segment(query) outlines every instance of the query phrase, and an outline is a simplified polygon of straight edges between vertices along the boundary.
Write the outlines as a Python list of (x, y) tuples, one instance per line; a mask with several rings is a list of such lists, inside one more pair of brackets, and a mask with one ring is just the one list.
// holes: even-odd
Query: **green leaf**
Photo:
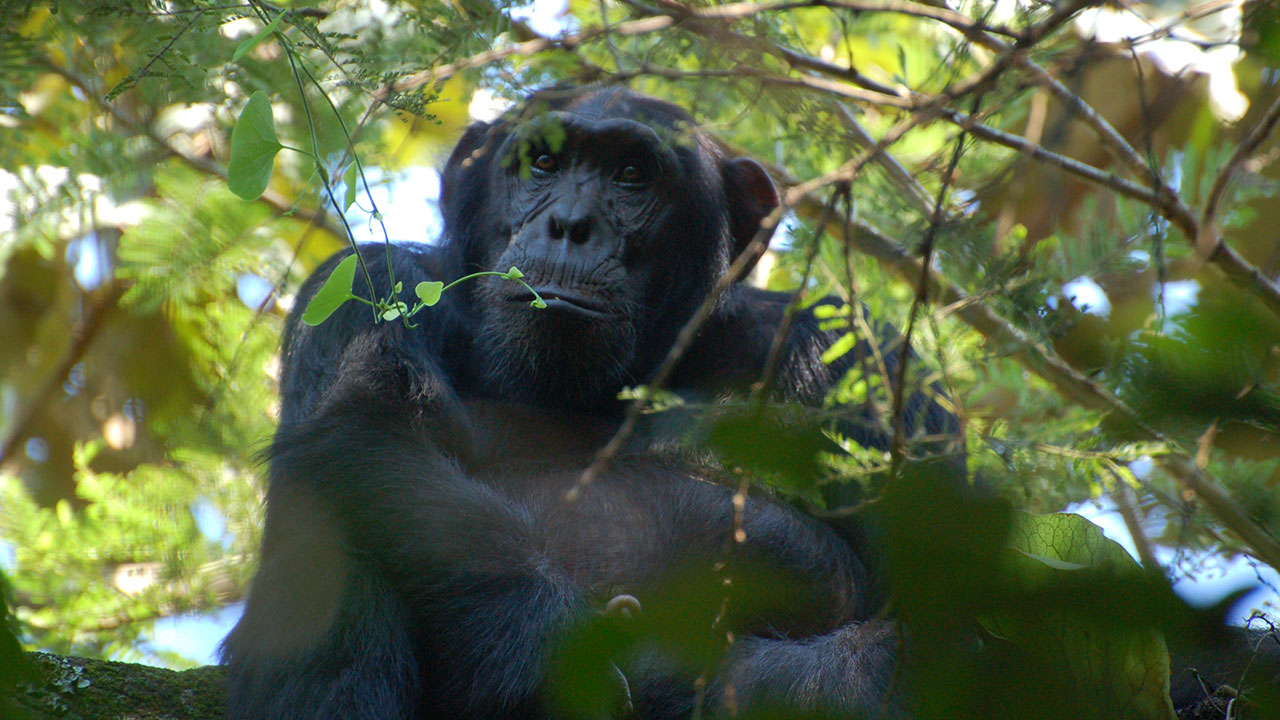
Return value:
[(424, 306), (433, 306), (439, 302), (443, 289), (443, 283), (438, 281), (424, 281), (417, 284), (415, 288), (415, 293)]
[(515, 266), (512, 266), (509, 270), (504, 276), (504, 279), (511, 280), (515, 280), (522, 279), (524, 276), (522, 272)]
[(356, 199), (358, 190), (358, 165), (353, 161), (348, 167), (344, 175), (345, 190), (343, 212), (348, 211)]
[(66, 528), (70, 527), (74, 521), (74, 514), (70, 504), (67, 500), (63, 499), (57, 502), (55, 508), (58, 521), (61, 527)]
[(402, 313), (399, 305), (388, 308), (382, 314), (382, 319), (388, 322), (392, 321), (400, 317)]
[(814, 501), (819, 501), (815, 489), (816, 479), (822, 477), (821, 453), (829, 449), (830, 442), (817, 418), (782, 407), (754, 408), (726, 409), (715, 418), (707, 438), (710, 445), (727, 466), (743, 468), (753, 477), (765, 479), (771, 484)]
[[(1257, 3), (1252, 12), (1246, 13), (1245, 40), (1245, 51), (1255, 54), (1273, 64), (1280, 62), (1280, 7), (1267, 3)], [(1252, 39), (1252, 44), (1247, 40)]]
[(538, 297), (529, 303), (533, 307), (539, 309), (545, 309), (547, 306), (545, 302), (542, 298)]
[(1040, 563), (1054, 570), (1071, 571), (1087, 569), (1090, 565), (1083, 563), (1074, 563), (1054, 557), (1047, 556), (1015, 548), (1011, 550), (1027, 559)]
[(258, 45), (263, 40), (276, 31), (279, 27), (285, 12), (282, 10), (274, 19), (255, 35), (241, 42), (234, 52), (232, 58), (232, 62), (237, 62), (248, 52)]
[(824, 363), (830, 364), (846, 354), (853, 349), (856, 343), (856, 336), (851, 332), (843, 335), (839, 338), (822, 354), (821, 358)]
[[(1121, 546), (1104, 536), (1100, 528), (1076, 514), (1031, 515), (1018, 513), (1010, 531), (1008, 565), (1014, 588), (1039, 601), (1019, 612), (998, 611), (979, 619), (988, 631), (1031, 652), (1051, 658), (1063, 676), (1088, 689), (1092, 702), (1125, 709), (1124, 718), (1172, 718), (1174, 714), (1169, 699), (1169, 654), (1160, 631), (1160, 604), (1148, 589), (1149, 579)], [(1098, 607), (1089, 607), (1081, 601), (1094, 601)]]
[(342, 260), (333, 270), (324, 284), (309, 303), (302, 317), (303, 322), (311, 326), (316, 326), (322, 323), (344, 304), (354, 297), (352, 290), (357, 262), (357, 258), (354, 254)]
[(850, 315), (850, 306), (846, 305), (842, 305), (838, 306), (830, 303), (821, 303), (814, 306), (812, 310), (813, 315), (816, 319), (823, 320), (839, 317), (846, 317)]
[(246, 201), (254, 200), (261, 196), (269, 183), (275, 156), (282, 148), (275, 131), (271, 105), (264, 92), (258, 91), (253, 94), (238, 118), (232, 133), (228, 171), (228, 185), (235, 194)]

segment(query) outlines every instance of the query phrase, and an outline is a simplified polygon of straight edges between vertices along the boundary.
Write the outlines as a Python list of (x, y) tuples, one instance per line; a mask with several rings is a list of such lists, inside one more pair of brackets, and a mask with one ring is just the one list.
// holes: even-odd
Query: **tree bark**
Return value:
[(224, 670), (220, 667), (208, 666), (180, 672), (137, 664), (58, 656), (45, 653), (29, 653), (30, 671), (27, 678), (10, 691), (7, 701), (0, 697), (0, 718), (19, 720), (189, 720), (224, 720), (226, 711)]

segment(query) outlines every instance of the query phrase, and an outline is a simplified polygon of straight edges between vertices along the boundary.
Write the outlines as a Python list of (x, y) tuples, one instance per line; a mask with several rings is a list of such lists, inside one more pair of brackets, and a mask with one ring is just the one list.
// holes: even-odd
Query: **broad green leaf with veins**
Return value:
[(324, 284), (312, 299), (302, 317), (303, 322), (312, 326), (321, 324), (346, 302), (354, 297), (352, 290), (357, 262), (357, 256), (353, 254), (342, 260), (334, 269)]
[(264, 92), (256, 91), (240, 114), (232, 133), (228, 171), (228, 185), (235, 194), (246, 201), (255, 200), (263, 194), (270, 180), (276, 154), (282, 149), (275, 131), (271, 105)]

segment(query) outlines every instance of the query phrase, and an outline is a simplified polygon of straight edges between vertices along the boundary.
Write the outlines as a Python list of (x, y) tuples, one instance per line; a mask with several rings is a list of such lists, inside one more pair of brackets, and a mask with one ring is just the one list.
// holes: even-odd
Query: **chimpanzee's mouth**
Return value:
[[(536, 287), (539, 296), (545, 303), (546, 307), (541, 309), (573, 313), (593, 318), (607, 318), (616, 315), (603, 304), (598, 301), (573, 292), (567, 291), (555, 286)], [(523, 289), (507, 298), (511, 302), (518, 302), (528, 304), (534, 302), (536, 298), (532, 292)]]

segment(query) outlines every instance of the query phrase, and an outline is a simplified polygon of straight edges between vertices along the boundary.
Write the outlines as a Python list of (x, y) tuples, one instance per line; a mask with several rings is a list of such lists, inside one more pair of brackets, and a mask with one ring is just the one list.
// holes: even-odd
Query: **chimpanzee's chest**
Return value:
[[(581, 482), (581, 474), (592, 458), (584, 457), (566, 467), (563, 457), (547, 462), (532, 461), (513, 464), (490, 479), (513, 503), (526, 509), (534, 551), (592, 597), (611, 597), (620, 592), (643, 594), (655, 590), (660, 579), (669, 582), (674, 571), (705, 571), (709, 578), (714, 565), (722, 558), (734, 528), (732, 490), (704, 481), (703, 469), (667, 457), (656, 463), (653, 454), (615, 458), (602, 474), (569, 500), (569, 491)], [(671, 482), (673, 467), (681, 472), (680, 482)], [(722, 496), (718, 502), (707, 503), (707, 496)]]

